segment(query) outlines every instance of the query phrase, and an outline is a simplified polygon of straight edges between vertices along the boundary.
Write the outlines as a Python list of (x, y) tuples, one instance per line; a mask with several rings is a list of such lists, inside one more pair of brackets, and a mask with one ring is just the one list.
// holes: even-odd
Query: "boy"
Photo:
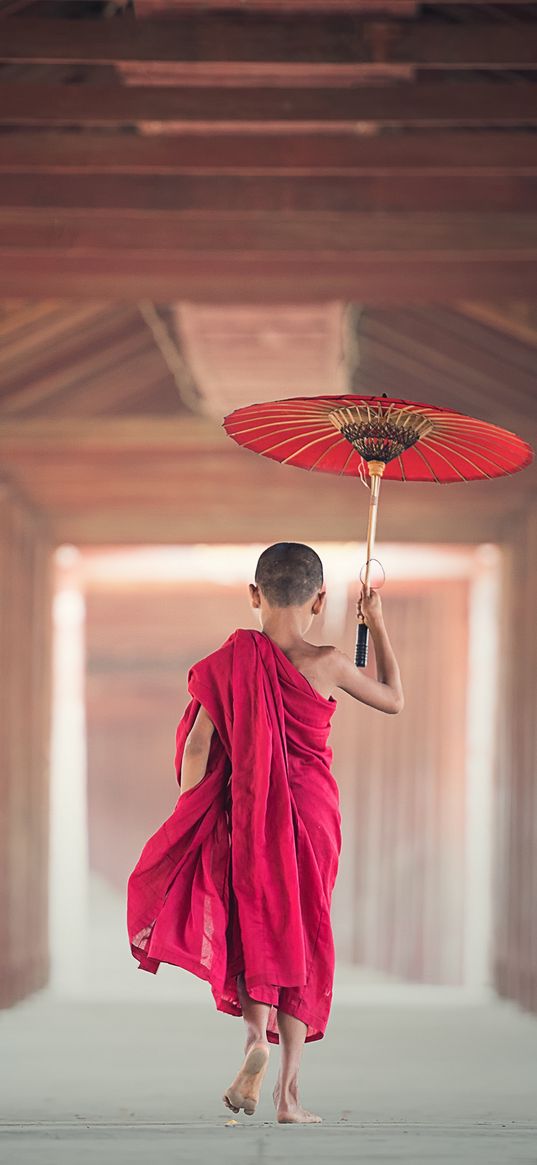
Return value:
[(282, 1043), (281, 1066), (273, 1097), (278, 1123), (319, 1123), (322, 1118), (302, 1107), (298, 1092), (298, 1075), (303, 1044), (323, 1037), (331, 1006), (334, 960), (330, 907), (342, 843), (338, 788), (330, 770), (332, 752), (327, 742), (336, 701), (332, 693), (338, 687), (360, 701), (391, 715), (402, 711), (404, 699), (399, 670), (383, 621), (380, 595), (363, 591), (357, 603), (357, 616), (363, 614), (374, 643), (377, 680), (355, 667), (349, 656), (332, 646), (316, 646), (303, 639), (313, 620), (324, 608), (326, 592), (321, 561), (312, 547), (283, 541), (267, 548), (260, 557), (249, 591), (252, 606), (257, 610), (262, 631), (238, 629), (216, 651), (190, 668), (187, 685), (192, 698), (176, 731), (176, 773), (182, 791), (173, 814), (146, 844), (128, 882), (128, 926), (131, 949), (141, 968), (155, 973), (161, 961), (175, 963), (208, 980), (218, 1009), (244, 1018), (247, 1028), (244, 1063), (222, 1098), (229, 1109), (254, 1114), (268, 1062), (270, 1043)]

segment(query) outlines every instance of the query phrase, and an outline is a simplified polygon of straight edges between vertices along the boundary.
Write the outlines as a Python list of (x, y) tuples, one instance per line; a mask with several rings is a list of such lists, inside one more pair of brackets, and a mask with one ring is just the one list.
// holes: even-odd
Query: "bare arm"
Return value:
[(404, 697), (399, 668), (384, 622), (378, 592), (373, 592), (367, 599), (362, 589), (362, 595), (357, 605), (359, 614), (362, 609), (374, 644), (377, 679), (373, 679), (358, 668), (345, 652), (335, 651), (335, 681), (337, 685), (356, 699), (385, 713), (396, 714), (403, 710), (404, 704)]
[(205, 774), (214, 729), (214, 725), (204, 707), (200, 706), (193, 726), (186, 739), (184, 749), (181, 766), (181, 793), (199, 783)]

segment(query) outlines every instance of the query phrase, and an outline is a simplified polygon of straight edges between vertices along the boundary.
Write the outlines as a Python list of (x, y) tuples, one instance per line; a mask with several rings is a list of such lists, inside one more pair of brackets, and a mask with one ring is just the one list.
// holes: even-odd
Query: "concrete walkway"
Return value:
[(417, 1004), (334, 1005), (326, 1039), (305, 1048), (302, 1076), (302, 1101), (323, 1116), (324, 1124), (314, 1127), (276, 1126), (270, 1094), (276, 1076), (279, 1051), (275, 1046), (256, 1117), (238, 1116), (236, 1126), (225, 1123), (233, 1116), (219, 1100), (242, 1058), (242, 1021), (216, 1013), (213, 1004), (64, 1002), (44, 993), (0, 1015), (1, 1075), (0, 1161), (6, 1165), (59, 1165), (167, 1163), (274, 1162), (419, 1162), (468, 1165), (537, 1161), (537, 1021), (505, 1003), (476, 1006)]

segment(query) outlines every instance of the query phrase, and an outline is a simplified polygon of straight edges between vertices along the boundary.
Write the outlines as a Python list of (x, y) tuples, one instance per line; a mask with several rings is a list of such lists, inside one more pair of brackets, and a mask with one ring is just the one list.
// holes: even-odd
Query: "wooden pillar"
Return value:
[(537, 508), (535, 504), (520, 514), (510, 528), (510, 539), (504, 550), (503, 591), (500, 651), (500, 695), (499, 758), (496, 787), (495, 910), (494, 977), (498, 993), (537, 1013), (537, 641), (535, 598), (537, 591)]
[(48, 871), (51, 606), (51, 554), (41, 517), (6, 484), (0, 481), (0, 915), (0, 1006), (8, 1007), (46, 984), (49, 972), (48, 951)]
[[(336, 935), (340, 936), (341, 898), (352, 885), (352, 898), (346, 900), (347, 922), (339, 949), (343, 958), (405, 981), (452, 986), (464, 985), (466, 722), (469, 582), (466, 578), (414, 580), (390, 580), (387, 626), (401, 669), (405, 691), (405, 708), (401, 717), (390, 717), (340, 696), (333, 738), (344, 816), (346, 882), (341, 881), (335, 900)], [(355, 592), (349, 599), (346, 643), (354, 642)], [(375, 676), (374, 651), (371, 647), (367, 672)]]

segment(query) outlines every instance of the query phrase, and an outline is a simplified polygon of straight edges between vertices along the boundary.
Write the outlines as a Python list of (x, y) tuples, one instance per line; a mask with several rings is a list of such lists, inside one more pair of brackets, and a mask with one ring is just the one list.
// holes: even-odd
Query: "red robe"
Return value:
[(209, 981), (217, 1009), (235, 1015), (242, 1015), (235, 976), (243, 970), (249, 995), (271, 1005), (267, 1034), (270, 1042), (279, 1043), (275, 1006), (307, 1023), (307, 1042), (323, 1037), (333, 997), (334, 949), (329, 909), (342, 845), (338, 786), (331, 772), (332, 750), (327, 744), (336, 699), (323, 697), (264, 632), (237, 628), (219, 649), (192, 666), (187, 677), (190, 701), (177, 728), (175, 762), (179, 784), (184, 743), (202, 704), (215, 725), (206, 771), (201, 781), (181, 794), (173, 813), (147, 842), (127, 884), (127, 921), (130, 947), (141, 969), (155, 973), (161, 961), (182, 967)]

